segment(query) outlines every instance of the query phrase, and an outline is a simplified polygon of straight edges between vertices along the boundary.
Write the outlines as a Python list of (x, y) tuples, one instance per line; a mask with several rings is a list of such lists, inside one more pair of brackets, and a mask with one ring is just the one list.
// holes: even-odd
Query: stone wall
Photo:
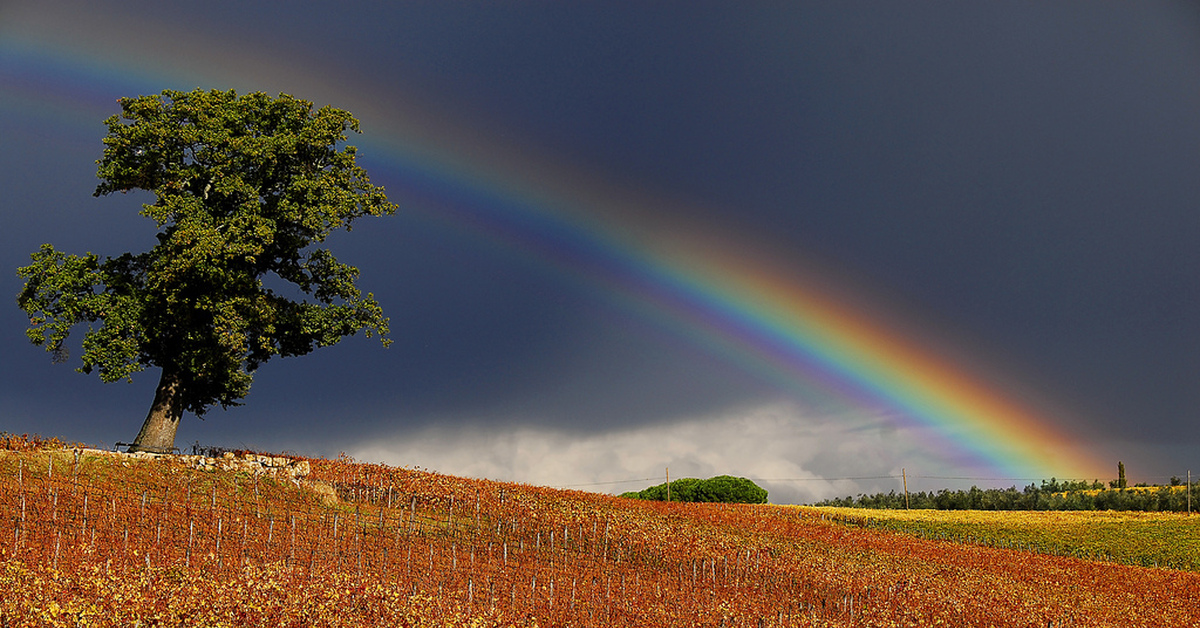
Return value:
[(310, 465), (307, 460), (251, 453), (236, 454), (232, 452), (228, 452), (219, 457), (192, 455), (160, 454), (145, 452), (126, 453), (94, 449), (75, 449), (76, 454), (85, 453), (92, 455), (115, 456), (127, 459), (148, 460), (166, 458), (200, 470), (211, 471), (219, 470), (237, 472), (244, 472), (256, 475), (270, 474), (298, 480), (306, 478), (310, 472)]

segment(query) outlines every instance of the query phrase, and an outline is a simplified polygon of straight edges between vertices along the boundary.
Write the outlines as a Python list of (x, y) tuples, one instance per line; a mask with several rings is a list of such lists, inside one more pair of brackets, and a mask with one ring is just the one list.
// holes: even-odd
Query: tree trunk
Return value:
[(151, 408), (137, 436), (128, 452), (143, 451), (158, 453), (169, 453), (173, 450), (176, 432), (183, 412), (183, 406), (181, 396), (181, 379), (173, 368), (164, 367)]

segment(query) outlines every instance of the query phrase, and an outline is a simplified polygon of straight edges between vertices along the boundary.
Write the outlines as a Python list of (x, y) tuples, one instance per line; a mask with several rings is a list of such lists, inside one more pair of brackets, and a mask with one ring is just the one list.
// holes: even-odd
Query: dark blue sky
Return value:
[[(274, 3), (42, 2), (0, 6), (0, 201), (2, 212), (0, 294), (17, 295), (16, 270), (43, 241), (68, 251), (113, 255), (150, 246), (154, 227), (136, 214), (139, 198), (91, 198), (103, 127), (117, 97), (196, 86), (285, 92), (351, 110), (362, 119), (362, 162), (402, 207), (396, 218), (365, 223), (333, 243), (391, 315), (395, 345), (386, 351), (360, 337), (301, 359), (266, 364), (243, 408), (186, 420), (178, 441), (355, 455), (461, 473), (562, 485), (649, 477), (668, 465), (684, 474), (732, 473), (763, 478), (887, 476), (902, 466), (935, 475), (964, 475), (928, 435), (873, 417), (814, 417), (810, 401), (560, 269), (548, 258), (452, 216), (502, 214), (497, 197), (431, 200), (394, 151), (405, 138), (419, 138), (447, 159), (494, 166), (497, 182), (530, 172), (551, 187), (575, 175), (641, 200), (576, 211), (621, 224), (667, 224), (654, 238), (693, 231), (719, 235), (768, 257), (781, 274), (825, 269), (851, 293), (869, 295), (879, 321), (915, 322), (943, 347), (997, 377), (995, 386), (1016, 398), (1065, 410), (1056, 427), (1127, 463), (1132, 477), (1155, 481), (1195, 468), (1200, 426), (1200, 12), (1187, 3), (655, 3)], [(145, 414), (158, 373), (110, 386), (58, 364), (23, 339), (24, 320), (14, 301), (0, 315), (0, 431), (37, 432), (100, 444), (131, 439)], [(886, 480), (873, 483), (777, 482), (773, 502), (893, 487)]]

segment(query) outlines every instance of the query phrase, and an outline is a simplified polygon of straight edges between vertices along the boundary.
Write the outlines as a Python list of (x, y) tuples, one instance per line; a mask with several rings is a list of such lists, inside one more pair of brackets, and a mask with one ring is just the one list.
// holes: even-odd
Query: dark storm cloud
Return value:
[[(113, 6), (139, 28), (124, 35), (135, 41), (155, 24), (185, 25), (194, 36), (294, 67), (330, 84), (372, 85), (370, 92), (345, 94), (349, 102), (411, 93), (490, 135), (667, 202), (655, 210), (705, 231), (728, 232), (778, 254), (779, 266), (813, 255), (985, 356), (1024, 385), (1075, 409), (1085, 423), (1075, 428), (1100, 443), (1135, 443), (1147, 463), (1160, 457), (1155, 473), (1178, 474), (1200, 437), (1194, 418), (1200, 406), (1200, 211), (1200, 18), (1184, 4), (719, 3), (638, 5), (615, 3), (311, 3), (283, 6), (260, 2), (148, 3)], [(362, 339), (262, 368), (245, 407), (186, 422), (179, 438), (322, 450), (392, 433), (411, 435), (447, 420), (478, 429), (534, 425), (609, 444), (694, 418), (725, 436), (719, 418), (740, 408), (773, 407), (781, 392), (667, 327), (640, 319), (605, 295), (478, 233), (404, 212), (335, 241), (391, 315), (395, 346), (387, 352)], [(0, 164), (5, 224), (0, 262), (12, 270), (45, 240), (69, 251), (112, 254), (145, 248), (151, 235), (132, 198), (91, 199), (103, 111), (93, 127), (55, 128), (54, 118), (21, 111), (5, 116)], [(2, 429), (40, 431), (107, 443), (132, 435), (148, 404), (153, 381), (107, 386), (49, 361), (22, 338), (23, 315), (11, 306), (0, 311)], [(828, 451), (812, 453), (791, 472), (834, 472)], [(87, 101), (126, 95), (89, 85)], [(13, 296), (20, 287), (10, 272), (0, 289)], [(855, 440), (846, 452), (876, 451)], [(43, 14), (72, 6), (46, 3)], [(161, 68), (184, 63), (165, 55)]]

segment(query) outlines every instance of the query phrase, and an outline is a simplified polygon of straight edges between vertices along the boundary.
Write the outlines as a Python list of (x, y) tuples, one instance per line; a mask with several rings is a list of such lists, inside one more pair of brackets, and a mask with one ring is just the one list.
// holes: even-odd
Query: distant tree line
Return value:
[(694, 478), (685, 478), (669, 482), (669, 492), (667, 483), (650, 487), (641, 491), (623, 493), (620, 497), (656, 501), (667, 501), (669, 496), (670, 501), (679, 502), (759, 503), (766, 503), (768, 492), (750, 480), (743, 478), (724, 475), (703, 480)]
[[(1058, 481), (1052, 478), (1042, 481), (1040, 486), (1031, 484), (1019, 491), (1015, 486), (1004, 489), (983, 489), (973, 486), (967, 490), (942, 489), (935, 492), (913, 492), (908, 494), (908, 507), (914, 509), (963, 510), (1103, 510), (1126, 511), (1174, 511), (1183, 512), (1188, 510), (1188, 496), (1183, 481), (1172, 477), (1170, 486), (1154, 486), (1140, 485), (1125, 487), (1123, 482), (1113, 481), (1108, 488), (1100, 481)], [(905, 494), (894, 491), (826, 500), (813, 505), (881, 509), (905, 509)], [(1191, 510), (1200, 510), (1200, 484), (1194, 483), (1191, 487)]]

